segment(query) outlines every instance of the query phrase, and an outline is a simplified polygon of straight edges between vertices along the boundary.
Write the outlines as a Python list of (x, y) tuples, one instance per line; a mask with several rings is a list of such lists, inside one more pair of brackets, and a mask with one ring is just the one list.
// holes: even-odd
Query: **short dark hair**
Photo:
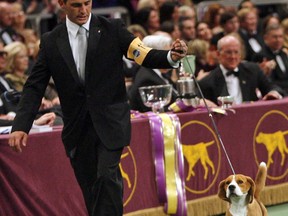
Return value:
[(221, 14), (220, 18), (220, 22), (219, 20), (221, 26), (224, 26), (227, 22), (235, 17), (237, 17), (237, 16), (236, 12), (230, 11), (226, 11), (222, 14)]
[(172, 33), (175, 29), (175, 25), (173, 21), (164, 21), (160, 26), (160, 30), (165, 32)]
[(191, 20), (191, 18), (186, 16), (181, 16), (183, 17), (179, 17), (178, 24), (179, 30), (182, 31), (184, 27), (183, 23), (187, 20)]
[(241, 10), (243, 8), (243, 4), (247, 2), (251, 2), (251, 0), (243, 0), (239, 3), (238, 8), (238, 10)]

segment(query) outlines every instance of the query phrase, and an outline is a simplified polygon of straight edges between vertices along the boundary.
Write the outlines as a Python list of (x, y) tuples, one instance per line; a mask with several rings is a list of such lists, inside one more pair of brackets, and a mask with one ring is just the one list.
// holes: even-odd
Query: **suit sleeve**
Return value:
[(260, 90), (263, 96), (267, 94), (269, 92), (273, 90), (277, 91), (279, 93), (283, 96), (285, 95), (283, 90), (278, 86), (271, 81), (271, 80), (266, 77), (264, 73), (260, 68), (259, 66), (255, 64), (255, 71), (257, 71), (258, 81), (259, 86), (259, 90)]
[(124, 23), (119, 21), (118, 24), (117, 28), (119, 29), (118, 34), (120, 39), (120, 43), (121, 49), (123, 53), (126, 57), (127, 58), (134, 61), (138, 64), (144, 66), (148, 68), (158, 68), (162, 69), (167, 68), (172, 68), (172, 67), (168, 61), (167, 56), (169, 51), (165, 50), (159, 50), (153, 49), (144, 45), (142, 41), (138, 38), (137, 38), (127, 30), (124, 24)]
[(20, 102), (17, 109), (16, 116), (13, 122), (12, 131), (23, 131), (27, 133), (29, 132), (32, 126), (34, 120), (37, 114), (46, 88), (50, 78), (50, 75), (45, 56), (46, 49), (44, 45), (46, 40), (44, 36), (41, 40), (40, 50), (39, 51), (38, 58), (24, 86)]

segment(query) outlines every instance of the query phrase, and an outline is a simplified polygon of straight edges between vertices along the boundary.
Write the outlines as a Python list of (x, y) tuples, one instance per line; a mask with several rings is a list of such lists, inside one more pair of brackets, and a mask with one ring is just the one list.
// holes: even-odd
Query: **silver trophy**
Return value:
[[(197, 87), (194, 78), (188, 77), (181, 77), (177, 82), (176, 87), (177, 85), (177, 90), (179, 94), (179, 97), (183, 102), (186, 106), (191, 106), (196, 108), (199, 104), (200, 100), (197, 96)], [(187, 55), (187, 56), (183, 58), (180, 71), (181, 70), (186, 74), (191, 74), (191, 76), (194, 74), (195, 70), (195, 56), (193, 55)]]

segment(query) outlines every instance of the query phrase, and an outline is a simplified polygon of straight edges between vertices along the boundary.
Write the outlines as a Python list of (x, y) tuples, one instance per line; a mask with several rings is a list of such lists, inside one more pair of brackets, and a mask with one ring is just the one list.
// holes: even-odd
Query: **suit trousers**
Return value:
[(89, 119), (82, 132), (81, 141), (77, 146), (75, 156), (70, 159), (77, 181), (81, 188), (89, 215), (90, 216), (118, 216), (123, 215), (123, 185), (121, 172), (119, 166), (120, 161), (123, 148), (115, 150), (109, 150), (102, 143), (94, 130), (92, 121)]

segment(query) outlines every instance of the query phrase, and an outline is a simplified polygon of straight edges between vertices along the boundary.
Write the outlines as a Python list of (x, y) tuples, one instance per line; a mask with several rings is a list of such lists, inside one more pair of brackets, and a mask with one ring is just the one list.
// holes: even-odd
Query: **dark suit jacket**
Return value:
[(284, 90), (285, 90), (286, 94), (288, 94), (288, 55), (282, 50), (277, 54), (280, 55), (285, 66), (286, 70), (285, 72), (282, 71), (277, 61), (276, 60), (276, 56), (269, 47), (265, 46), (263, 50), (259, 53), (254, 55), (252, 60), (255, 62), (262, 62), (265, 57), (268, 60), (275, 60), (276, 64), (276, 66), (274, 70), (273, 69), (269, 78), (273, 81), (271, 82), (273, 82), (278, 85)]
[[(83, 130), (88, 118), (92, 122), (95, 130), (101, 140), (108, 149), (117, 149), (129, 144), (130, 140), (130, 110), (127, 100), (122, 57), (126, 55), (130, 44), (135, 38), (132, 34), (127, 31), (121, 20), (109, 20), (105, 18), (92, 15), (89, 33), (85, 72), (85, 85), (81, 84), (78, 76), (69, 41), (66, 24), (62, 24), (58, 26), (52, 31), (43, 35), (41, 42), (39, 56), (37, 61), (24, 87), (23, 94), (19, 105), (19, 109), (15, 118), (12, 131), (22, 131), (29, 132), (49, 80), (51, 75), (55, 83), (56, 88), (58, 92), (63, 113), (63, 118), (64, 126), (62, 134), (62, 139), (68, 154), (82, 140)], [(167, 59), (168, 51), (161, 51), (151, 50), (143, 61), (142, 65), (155, 68), (159, 67), (163, 68), (167, 68), (171, 67)]]
[[(277, 86), (272, 85), (272, 83), (266, 78), (264, 74), (256, 63), (247, 62), (243, 62), (238, 65), (239, 71), (239, 78), (241, 91), (242, 93), (243, 101), (257, 101), (258, 99), (256, 92), (256, 88), (260, 88), (259, 89), (264, 97), (269, 91), (274, 90), (281, 91)], [(222, 96), (229, 96), (225, 79), (219, 66), (210, 72), (211, 73), (199, 81), (200, 86), (205, 98), (210, 100), (217, 104), (217, 97)]]
[[(152, 69), (141, 67), (138, 71), (131, 87), (128, 92), (130, 104), (132, 109), (135, 110), (139, 110), (137, 111), (144, 112), (151, 111), (151, 108), (146, 107), (143, 103), (140, 95), (139, 92), (138, 88), (144, 86), (160, 85), (164, 85), (167, 84), (164, 80), (157, 75)], [(173, 90), (170, 104), (175, 101), (177, 96), (175, 92)], [(170, 84), (173, 84), (171, 80), (168, 80)], [(166, 109), (168, 105), (167, 104)]]
[(13, 42), (14, 41), (19, 41), (24, 42), (24, 37), (16, 32), (13, 28), (9, 27), (7, 28), (2, 29), (2, 31), (0, 31), (0, 42), (1, 40), (3, 44), (6, 45), (8, 44), (8, 39), (7, 41), (5, 37), (4, 36), (6, 32), (6, 36), (10, 38), (9, 39)]
[[(257, 54), (256, 53), (253, 49), (249, 42), (249, 40), (251, 37), (245, 32), (240, 29), (238, 32), (245, 46), (245, 51), (246, 51), (245, 55), (245, 59), (251, 62), (253, 55)], [(263, 38), (263, 36), (258, 32), (257, 34), (253, 36), (254, 39), (258, 42), (261, 47), (262, 48), (263, 48), (265, 44)]]

